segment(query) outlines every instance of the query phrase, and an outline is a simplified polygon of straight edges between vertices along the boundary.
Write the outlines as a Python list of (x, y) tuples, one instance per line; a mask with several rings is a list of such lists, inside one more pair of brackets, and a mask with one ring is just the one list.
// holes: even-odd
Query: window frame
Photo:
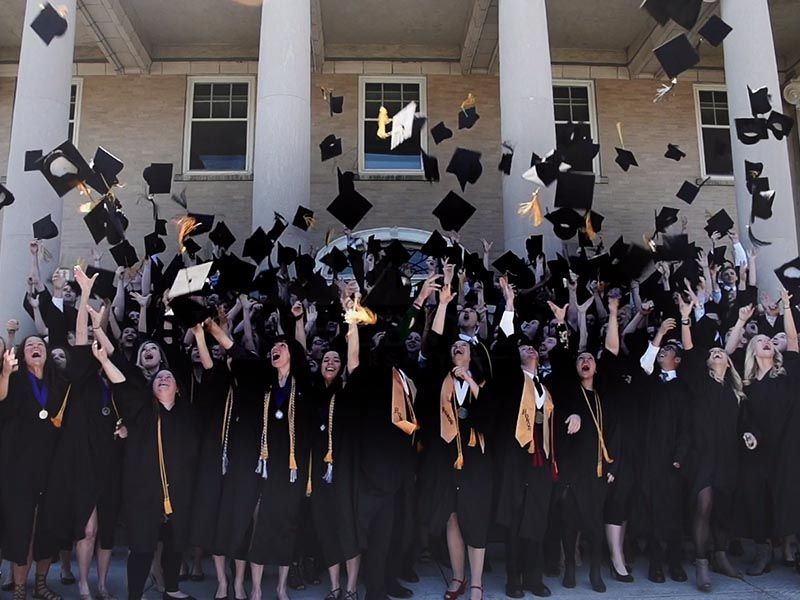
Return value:
[[(704, 91), (719, 92), (728, 92), (726, 85), (722, 84), (693, 84), (693, 90), (694, 106), (695, 110), (697, 141), (699, 156), (701, 175), (701, 179), (709, 178), (714, 181), (721, 181), (734, 182), (734, 175), (711, 175), (707, 173), (703, 135), (703, 128), (723, 129), (727, 128), (730, 136), (732, 129), (730, 111), (730, 104), (728, 104), (729, 124), (727, 127), (718, 125), (703, 125), (701, 115), (700, 92)], [(731, 138), (731, 149), (733, 149), (733, 141)]]
[[(592, 139), (596, 144), (600, 144), (599, 133), (599, 126), (597, 112), (597, 107), (594, 80), (566, 79), (559, 79), (553, 78), (552, 83), (553, 87), (561, 86), (566, 87), (583, 87), (587, 89), (589, 116), (589, 126)], [(598, 154), (593, 161), (594, 174), (599, 178), (602, 174), (601, 153)], [(555, 124), (567, 124), (563, 121), (554, 121)], [(553, 111), (555, 111), (555, 96), (553, 102)]]
[(71, 78), (70, 97), (73, 85), (76, 89), (75, 102), (75, 112), (73, 120), (68, 119), (68, 127), (70, 122), (73, 124), (73, 133), (71, 141), (77, 148), (79, 138), (80, 122), (82, 103), (82, 94), (83, 78)]
[[(358, 174), (362, 176), (421, 176), (425, 173), (422, 163), (418, 170), (400, 169), (367, 169), (365, 165), (364, 141), (365, 108), (365, 89), (367, 83), (381, 83), (418, 84), (420, 88), (420, 98), (418, 114), (422, 116), (427, 116), (427, 80), (426, 76), (362, 75), (359, 79), (358, 108)], [(420, 135), (421, 149), (427, 153), (428, 149), (428, 130), (426, 122)]]
[[(218, 176), (235, 175), (253, 175), (253, 163), (255, 124), (255, 109), (256, 77), (251, 75), (239, 75), (237, 76), (188, 76), (187, 81), (184, 116), (185, 115), (183, 148), (182, 173), (186, 175)], [(193, 121), (194, 86), (203, 83), (214, 84), (219, 83), (223, 84), (248, 83), (247, 132), (245, 170), (190, 170), (191, 142), (191, 129)], [(203, 119), (203, 121), (242, 121), (239, 119)]]

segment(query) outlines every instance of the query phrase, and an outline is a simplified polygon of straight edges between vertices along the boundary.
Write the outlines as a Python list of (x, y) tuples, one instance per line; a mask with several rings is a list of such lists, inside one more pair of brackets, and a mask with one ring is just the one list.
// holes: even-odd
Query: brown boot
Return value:
[(63, 600), (61, 596), (48, 588), (46, 584), (46, 575), (42, 575), (36, 574), (35, 579), (35, 583), (33, 597), (36, 600)]
[(695, 559), (696, 577), (697, 590), (707, 593), (711, 591), (712, 587), (709, 574), (709, 563), (708, 559)]
[(13, 589), (13, 600), (27, 600), (27, 593), (26, 584), (19, 584), (21, 585), (14, 584)]
[(743, 579), (743, 574), (735, 569), (730, 563), (726, 551), (715, 551), (713, 555), (713, 570), (718, 573), (732, 578)]

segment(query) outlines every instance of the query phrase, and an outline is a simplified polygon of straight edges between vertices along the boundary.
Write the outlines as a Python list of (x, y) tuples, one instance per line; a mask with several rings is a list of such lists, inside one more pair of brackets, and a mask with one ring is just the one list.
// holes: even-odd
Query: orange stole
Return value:
[[(522, 448), (529, 443), (528, 452), (533, 455), (536, 451), (534, 437), (537, 391), (531, 379), (523, 372), (524, 383), (520, 402), (516, 426), (515, 437)], [(554, 425), (552, 417), (554, 409), (553, 402), (548, 394), (543, 407), (544, 414), (543, 435), (543, 449), (546, 457), (550, 458), (551, 442), (554, 434), (553, 429)]]
[(409, 436), (413, 435), (419, 428), (415, 414), (413, 405), (416, 395), (416, 388), (412, 380), (406, 377), (406, 381), (410, 392), (407, 395), (403, 384), (402, 377), (397, 369), (393, 367), (392, 372), (393, 381), (392, 383), (391, 416), (392, 423)]
[[(457, 458), (453, 467), (457, 470), (462, 470), (464, 461), (460, 430), (458, 423), (454, 377), (449, 373), (444, 379), (440, 393), (440, 436), (449, 445), (455, 438), (457, 446)], [(468, 447), (474, 447), (480, 442), (481, 452), (485, 452), (485, 440), (482, 433), (476, 433), (474, 428), (470, 428), (470, 437), (468, 443)]]

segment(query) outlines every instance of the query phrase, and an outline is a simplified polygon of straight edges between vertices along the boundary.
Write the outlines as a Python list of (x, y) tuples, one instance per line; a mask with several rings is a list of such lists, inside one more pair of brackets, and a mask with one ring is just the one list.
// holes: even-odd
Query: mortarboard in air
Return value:
[(762, 118), (736, 118), (735, 122), (737, 137), (742, 144), (747, 145), (753, 145), (758, 143), (759, 141), (767, 139), (769, 130), (767, 124), (767, 120)]
[(755, 286), (751, 286), (747, 285), (744, 290), (738, 290), (736, 297), (736, 304), (738, 307), (742, 307), (750, 305), (754, 306), (754, 307), (758, 305), (758, 288)]
[(228, 250), (232, 244), (236, 241), (235, 237), (227, 226), (223, 221), (217, 221), (217, 222), (214, 228), (209, 234), (209, 240), (216, 245), (224, 250)]
[(640, 9), (643, 8), (649, 13), (651, 17), (655, 20), (662, 26), (666, 25), (670, 18), (670, 13), (666, 6), (666, 2), (663, 0), (644, 0), (640, 6)]
[(689, 30), (693, 29), (699, 18), (702, 5), (702, 0), (644, 0), (640, 7), (645, 9), (661, 26), (665, 25), (670, 18), (676, 23), (685, 29)]
[(411, 255), (400, 240), (394, 239), (385, 247), (385, 256), (388, 262), (396, 266), (401, 266), (409, 261)]
[(324, 264), (330, 268), (333, 273), (340, 273), (346, 269), (349, 263), (347, 256), (344, 252), (334, 245), (333, 248), (324, 256), (319, 260)]
[(153, 232), (144, 237), (145, 256), (150, 257), (154, 256), (163, 252), (166, 250), (166, 245), (164, 241), (156, 232)]
[(475, 106), (460, 110), (458, 116), (458, 129), (471, 129), (480, 118), (480, 116), (477, 112)]
[(0, 184), (0, 210), (6, 206), (10, 206), (14, 202), (15, 198), (12, 192), (6, 187), (2, 184)]
[[(152, 163), (145, 168), (142, 175), (144, 180), (148, 185), (148, 195), (163, 194), (169, 194), (171, 190), (173, 170), (173, 163)], [(185, 203), (182, 207), (186, 208)]]
[(669, 143), (667, 150), (664, 156), (669, 159), (673, 160), (678, 162), (687, 155), (676, 145)]
[(435, 144), (439, 144), (445, 140), (453, 137), (453, 132), (447, 127), (443, 121), (441, 121), (431, 129), (430, 133), (434, 140)]
[(676, 195), (678, 198), (691, 205), (699, 193), (701, 188), (710, 180), (710, 177), (706, 177), (699, 185), (687, 180), (683, 182), (683, 183)]
[(678, 222), (678, 217), (679, 209), (668, 207), (662, 207), (655, 217), (655, 229), (656, 233), (664, 233), (668, 227)]
[(631, 244), (627, 249), (627, 253), (625, 257), (621, 262), (621, 266), (630, 279), (638, 279), (644, 271), (653, 260), (653, 253), (649, 251), (645, 248), (637, 244)]
[[(170, 199), (184, 209), (188, 209), (188, 201), (186, 196), (186, 192), (187, 188), (184, 187), (179, 194), (171, 194)], [(153, 202), (154, 209), (154, 215), (157, 214), (155, 202)]]
[(170, 301), (169, 307), (178, 323), (184, 328), (189, 329), (202, 322), (211, 314), (211, 309), (188, 296), (179, 296)]
[(124, 163), (102, 147), (98, 147), (92, 160), (91, 167), (93, 172), (86, 180), (87, 184), (101, 194), (107, 194), (111, 187), (119, 183), (118, 176), (124, 167)]
[(559, 173), (554, 204), (555, 208), (566, 207), (582, 210), (587, 210), (592, 207), (595, 182), (595, 175), (591, 173), (567, 171)]
[(480, 177), (483, 171), (480, 161), (481, 153), (475, 151), (462, 148), (457, 148), (453, 155), (447, 168), (446, 172), (456, 175), (463, 192), (468, 184), (475, 184)]
[(431, 213), (437, 217), (443, 230), (458, 232), (476, 211), (475, 207), (453, 191), (450, 191)]
[(775, 274), (785, 289), (791, 294), (796, 297), (800, 291), (800, 258), (796, 258), (775, 269)]
[(500, 162), (498, 166), (498, 170), (502, 172), (506, 175), (510, 175), (513, 159), (514, 152), (512, 147), (504, 143), (502, 146), (503, 150)]
[(334, 134), (328, 134), (319, 145), (321, 153), (321, 159), (323, 162), (342, 154), (342, 142), (341, 138), (337, 138)]
[(39, 240), (47, 240), (52, 239), (58, 236), (59, 232), (57, 227), (53, 221), (51, 215), (48, 214), (47, 216), (40, 219), (33, 223), (33, 238)]
[(372, 208), (372, 205), (365, 197), (355, 190), (354, 181), (355, 174), (348, 171), (343, 173), (337, 168), (339, 193), (332, 203), (327, 207), (327, 211), (347, 228), (353, 230)]
[(274, 212), (274, 222), (272, 227), (266, 234), (268, 239), (275, 243), (279, 238), (288, 227), (288, 223), (284, 217), (278, 212)]
[(513, 284), (519, 288), (526, 289), (532, 287), (536, 284), (535, 276), (523, 259), (511, 251), (507, 251), (491, 264), (500, 273), (507, 276)]
[(724, 245), (720, 245), (712, 248), (712, 249), (708, 254), (708, 263), (721, 266), (725, 264), (726, 246)]
[[(600, 145), (595, 143), (590, 137), (586, 137), (581, 135), (579, 126), (575, 126), (571, 137), (571, 141), (565, 146), (559, 149), (562, 155), (563, 162), (567, 163), (574, 171), (592, 171), (592, 163), (594, 159), (598, 154), (600, 150)], [(559, 171), (563, 171), (563, 165), (559, 165)]]
[(322, 88), (323, 95), (323, 99), (327, 101), (329, 105), (330, 116), (333, 116), (335, 114), (342, 114), (343, 108), (344, 96), (333, 96), (333, 89)]
[(91, 174), (91, 170), (88, 164), (78, 150), (70, 141), (66, 141), (41, 159), (39, 168), (51, 186), (61, 198), (70, 191), (83, 183)]
[(110, 252), (117, 265), (122, 267), (129, 268), (138, 262), (138, 256), (135, 248), (130, 243), (128, 240), (124, 240), (119, 244), (111, 247)]
[(721, 236), (725, 236), (734, 226), (734, 222), (725, 210), (726, 209), (722, 209), (709, 218), (705, 230), (710, 237), (712, 234), (717, 233)]
[(168, 298), (172, 300), (179, 297), (184, 296), (201, 294), (209, 283), (209, 276), (214, 263), (210, 261), (200, 264), (180, 269), (175, 276), (168, 293)]
[(426, 242), (420, 247), (420, 252), (424, 255), (436, 258), (441, 258), (447, 250), (448, 245), (444, 237), (440, 234), (438, 230), (434, 230)]
[(167, 236), (167, 221), (164, 219), (155, 219), (155, 225), (154, 229), (157, 234), (161, 236)]
[(596, 233), (601, 232), (603, 223), (605, 218), (603, 215), (592, 210), (590, 210), (584, 218), (585, 225), (591, 225), (591, 229)]
[(623, 171), (627, 172), (631, 166), (639, 166), (633, 153), (629, 150), (622, 148), (616, 147), (617, 156), (615, 162), (621, 167)]
[(438, 159), (434, 156), (428, 154), (421, 150), (421, 156), (425, 179), (432, 182), (438, 182), (440, 178)]
[(187, 235), (188, 236), (202, 235), (211, 231), (215, 220), (215, 215), (195, 213), (188, 213), (188, 217), (189, 217), (195, 220), (195, 224)]
[(260, 225), (245, 241), (243, 249), (242, 256), (252, 258), (259, 265), (271, 252), (274, 245), (274, 241), (270, 240)]
[(792, 118), (777, 111), (773, 110), (770, 114), (767, 120), (767, 127), (773, 134), (776, 139), (780, 141), (790, 134), (794, 126), (794, 121)]
[(250, 262), (245, 261), (232, 254), (226, 254), (216, 261), (216, 266), (219, 271), (219, 276), (215, 290), (245, 292), (251, 289), (257, 266)]
[(758, 163), (745, 160), (745, 169), (746, 181), (749, 183), (759, 178), (763, 172), (764, 167), (763, 163)]
[(477, 252), (472, 253), (468, 252), (465, 256), (464, 265), (467, 275), (483, 281), (489, 280), (492, 274), (484, 265), (482, 256)]
[(528, 260), (532, 263), (534, 263), (537, 257), (543, 254), (543, 235), (531, 235), (526, 240), (525, 244)]
[(378, 257), (382, 251), (383, 247), (381, 241), (373, 235), (370, 235), (367, 240), (366, 249), (367, 254), (370, 254), (376, 257)]
[(115, 296), (116, 288), (114, 284), (115, 276), (114, 271), (95, 267), (92, 265), (87, 265), (86, 270), (86, 275), (91, 278), (97, 273), (97, 278), (92, 288), (92, 296), (104, 299), (111, 299)]
[(544, 218), (552, 223), (554, 232), (557, 237), (562, 240), (568, 240), (573, 238), (577, 233), (580, 228), (584, 226), (584, 218), (578, 213), (572, 209), (567, 207), (561, 207), (554, 211), (546, 213)]
[(765, 190), (767, 191), (754, 190), (752, 194), (751, 223), (757, 218), (764, 220), (770, 219), (773, 215), (772, 209), (776, 193), (774, 190)]
[(691, 260), (694, 249), (690, 246), (687, 234), (677, 234), (675, 235), (664, 235), (662, 241), (662, 245), (658, 246), (656, 254), (658, 260), (671, 261)]
[(278, 242), (277, 259), (278, 264), (282, 266), (289, 266), (295, 261), (298, 256), (298, 251), (294, 248), (290, 246), (285, 246)]
[(612, 245), (609, 249), (609, 254), (613, 261), (620, 261), (624, 259), (628, 251), (629, 245), (624, 242), (623, 236), (620, 236)]
[(316, 266), (316, 261), (312, 256), (306, 253), (303, 253), (298, 256), (295, 261), (295, 268), (297, 279), (305, 280), (309, 278), (313, 273)]
[(417, 102), (411, 101), (393, 116), (392, 121), (392, 125), (390, 146), (390, 150), (394, 150), (401, 144), (412, 137), (413, 133), (414, 121), (417, 108)]
[(522, 175), (523, 179), (543, 186), (548, 188), (552, 183), (558, 179), (559, 172), (559, 164), (555, 156), (555, 152), (552, 152), (543, 160), (534, 153), (532, 157), (532, 164), (529, 170)]
[(748, 93), (752, 116), (756, 117), (767, 114), (772, 110), (771, 99), (768, 88), (765, 86), (754, 90), (748, 86)]
[(193, 239), (187, 236), (183, 241), (183, 249), (190, 257), (194, 258), (195, 256), (201, 249), (200, 245)]
[(121, 242), (125, 237), (125, 230), (127, 229), (128, 221), (124, 214), (109, 201), (106, 201), (107, 219), (107, 223), (105, 231), (106, 239), (110, 245), (115, 245)]
[(39, 170), (39, 162), (43, 157), (43, 150), (30, 150), (25, 152), (24, 171), (29, 172)]
[(716, 47), (720, 46), (724, 40), (732, 31), (732, 27), (716, 15), (712, 15), (703, 25), (698, 32), (707, 42)]
[(677, 78), (683, 72), (693, 67), (700, 61), (700, 57), (693, 45), (685, 34), (680, 34), (655, 49), (654, 54), (664, 70), (667, 76), (671, 79)]
[(39, 13), (31, 23), (31, 27), (46, 45), (49, 45), (55, 37), (60, 37), (66, 33), (68, 25), (66, 18), (60, 14), (49, 2), (44, 5)]
[(109, 215), (105, 201), (100, 201), (84, 216), (84, 221), (91, 234), (95, 244), (99, 244), (108, 235), (109, 219)]
[(298, 206), (297, 210), (292, 221), (292, 225), (304, 231), (308, 231), (315, 224), (314, 213), (313, 211), (302, 206)]

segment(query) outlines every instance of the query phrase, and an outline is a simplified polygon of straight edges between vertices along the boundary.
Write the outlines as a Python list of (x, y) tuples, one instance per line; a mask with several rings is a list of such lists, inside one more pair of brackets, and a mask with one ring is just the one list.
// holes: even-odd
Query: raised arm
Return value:
[(148, 256), (144, 260), (141, 283), (142, 294), (147, 295), (151, 294), (152, 268), (152, 258)]
[(148, 334), (147, 313), (147, 308), (150, 302), (151, 297), (150, 294), (141, 294), (134, 292), (132, 294), (133, 299), (139, 304), (139, 314), (138, 329), (139, 333), (146, 335)]
[(728, 355), (732, 355), (738, 348), (744, 331), (745, 324), (753, 315), (755, 310), (752, 304), (739, 308), (738, 318), (735, 324), (731, 330), (731, 333), (726, 343), (725, 350)]
[(80, 288), (81, 292), (76, 323), (76, 338), (75, 343), (77, 346), (88, 345), (88, 328), (89, 314), (88, 312), (89, 300), (94, 283), (98, 276), (96, 272), (91, 279), (88, 277), (80, 266), (74, 266), (74, 277)]
[(663, 320), (656, 335), (640, 359), (640, 366), (649, 376), (653, 373), (656, 359), (664, 337), (667, 333), (676, 327), (676, 323), (675, 319), (669, 318)]
[(757, 253), (754, 247), (748, 251), (748, 285), (752, 287), (757, 287), (757, 272), (756, 263)]
[(679, 307), (681, 318), (681, 339), (684, 350), (688, 351), (693, 349), (693, 342), (691, 330), (691, 315), (693, 308), (693, 303), (688, 303), (684, 301), (682, 295), (679, 295)]
[(586, 316), (588, 309), (594, 301), (594, 297), (590, 297), (587, 301), (578, 306), (578, 320), (579, 342), (578, 351), (581, 352), (586, 349), (588, 341), (588, 329)]
[(295, 331), (294, 335), (297, 342), (302, 346), (304, 350), (307, 350), (307, 344), (304, 314), (304, 308), (301, 302), (297, 301), (294, 304), (291, 309), (291, 313), (295, 321)]
[(232, 339), (227, 332), (220, 327), (221, 326), (211, 319), (207, 319), (205, 323), (207, 330), (226, 351), (233, 347), (234, 343)]
[(600, 284), (596, 281), (593, 286), (593, 296), (598, 319), (601, 321), (605, 320), (608, 316), (608, 313), (604, 304), (600, 289)]
[(105, 351), (97, 341), (92, 344), (92, 352), (94, 356), (99, 363), (110, 383), (117, 384), (125, 382), (126, 378), (120, 370), (108, 357)]
[(446, 286), (442, 288), (439, 294), (439, 304), (438, 304), (431, 329), (435, 333), (443, 336), (446, 313), (448, 305), (455, 297), (455, 295), (450, 287)]
[(620, 346), (620, 341), (618, 317), (619, 296), (608, 297), (608, 319), (605, 342), (605, 348), (610, 352), (616, 356), (619, 354)]
[(124, 319), (125, 299), (125, 289), (126, 285), (125, 276), (125, 267), (118, 267), (115, 274), (116, 280), (116, 289), (115, 296), (112, 303), (113, 313), (117, 323), (122, 323)]
[(101, 346), (109, 357), (112, 356), (115, 350), (113, 345), (110, 341), (103, 327), (103, 321), (108, 307), (105, 305), (101, 307), (100, 311), (96, 311), (90, 306), (87, 307), (92, 326), (95, 341), (99, 342)]
[(207, 346), (203, 325), (202, 323), (194, 326), (192, 329), (194, 333), (195, 342), (197, 345), (200, 361), (203, 369), (210, 370), (213, 366), (213, 361)]
[(789, 351), (798, 352), (798, 336), (791, 303), (791, 297), (787, 290), (781, 288), (781, 298), (784, 311), (784, 328), (787, 338), (787, 350)]
[(515, 292), (505, 276), (499, 277), (499, 286), (503, 294), (505, 302), (505, 308), (499, 324), (500, 328), (507, 337), (511, 337), (514, 333), (515, 301)]
[(33, 294), (29, 292), (28, 301), (34, 316), (34, 321), (37, 333), (40, 335), (48, 335), (48, 329), (42, 316), (40, 305), (41, 300), (39, 296), (33, 296)]
[[(357, 322), (354, 320), (348, 324), (348, 330), (346, 335), (347, 343), (347, 371), (351, 374), (357, 369), (360, 363), (360, 342)], [(345, 312), (353, 306), (354, 302), (353, 298), (345, 298), (341, 304)]]
[(247, 295), (241, 294), (239, 298), (242, 309), (242, 324), (244, 329), (243, 346), (252, 352), (256, 352), (251, 319), (251, 313), (253, 302)]

